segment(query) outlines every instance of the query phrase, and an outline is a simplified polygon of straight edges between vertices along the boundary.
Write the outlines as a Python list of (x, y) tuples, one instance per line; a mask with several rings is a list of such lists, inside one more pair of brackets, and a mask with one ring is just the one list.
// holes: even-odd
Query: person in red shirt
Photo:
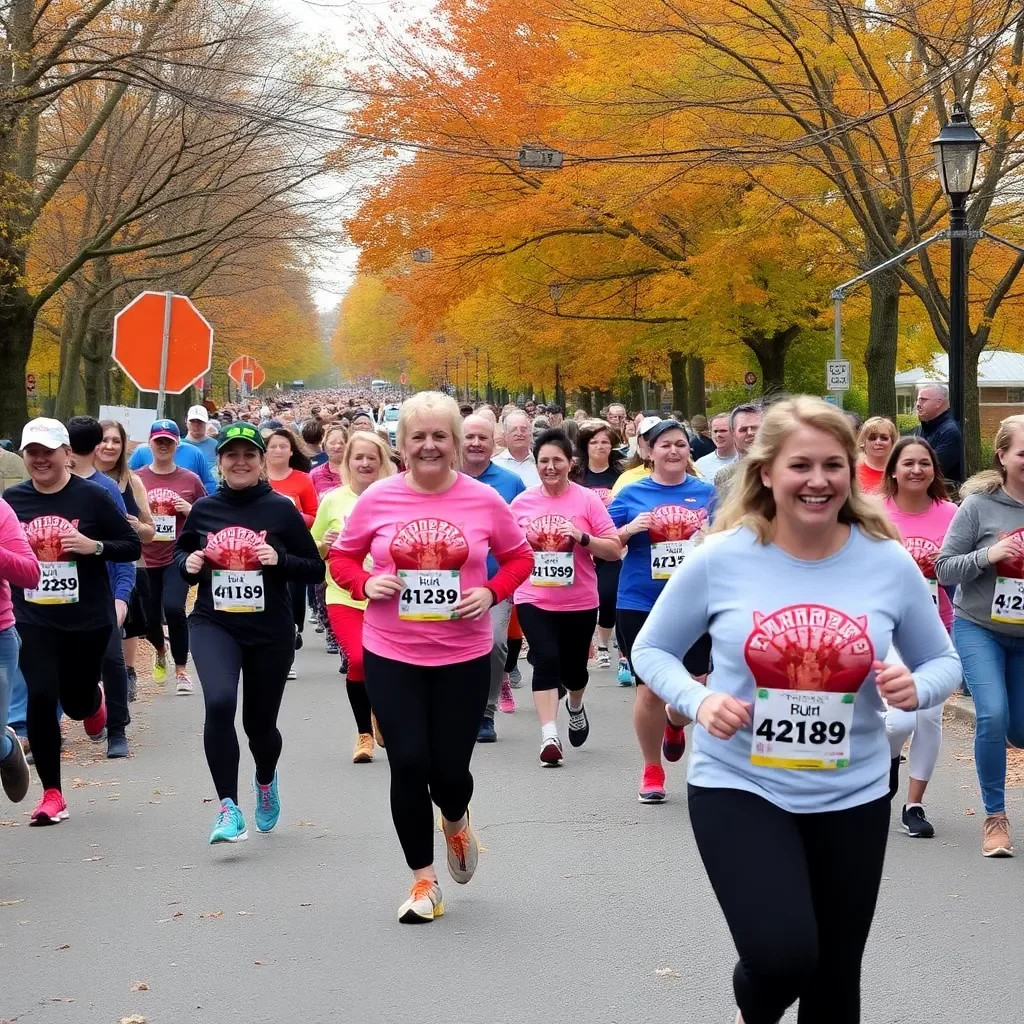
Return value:
[(892, 421), (884, 417), (870, 417), (863, 425), (858, 436), (858, 446), (860, 453), (856, 470), (857, 480), (863, 493), (877, 494), (881, 492), (886, 465), (898, 437), (896, 426)]

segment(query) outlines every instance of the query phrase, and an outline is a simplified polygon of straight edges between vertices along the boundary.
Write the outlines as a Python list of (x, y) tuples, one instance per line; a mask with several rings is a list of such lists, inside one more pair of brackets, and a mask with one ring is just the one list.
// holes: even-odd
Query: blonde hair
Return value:
[(400, 453), (403, 451), (411, 423), (416, 419), (423, 416), (435, 415), (448, 420), (448, 426), (453, 436), (455, 447), (455, 464), (452, 468), (458, 468), (458, 459), (463, 443), (462, 417), (458, 405), (452, 397), (438, 392), (429, 391), (417, 393), (403, 402), (400, 408), (396, 434), (396, 444)]
[(380, 460), (380, 467), (377, 480), (396, 474), (396, 468), (391, 458), (391, 451), (388, 445), (377, 434), (366, 431), (356, 431), (347, 442), (341, 467), (341, 481), (346, 485), (350, 483), (350, 463), (354, 447), (357, 443), (366, 442), (377, 450)]
[(775, 461), (789, 437), (802, 426), (814, 428), (830, 435), (840, 442), (846, 452), (850, 475), (850, 492), (838, 515), (839, 522), (857, 525), (873, 539), (899, 539), (897, 532), (880, 506), (861, 494), (856, 477), (857, 441), (850, 423), (840, 410), (815, 396), (797, 396), (776, 403), (767, 410), (755, 440), (747, 454), (739, 463), (727, 497), (716, 518), (714, 532), (744, 526), (754, 531), (762, 544), (770, 543), (776, 510), (773, 492), (762, 482), (762, 470)]
[(871, 434), (885, 432), (894, 445), (898, 439), (898, 432), (894, 423), (886, 417), (876, 416), (870, 418), (864, 422), (857, 437), (857, 447), (862, 450), (865, 443)]
[(1006, 452), (1012, 444), (1014, 435), (1019, 431), (1024, 429), (1024, 414), (1016, 414), (1001, 420), (994, 441), (993, 467), (977, 473), (964, 482), (960, 490), (960, 497), (963, 499), (975, 493), (991, 494), (1003, 487), (1006, 479), (1006, 471), (999, 457), (999, 452)]

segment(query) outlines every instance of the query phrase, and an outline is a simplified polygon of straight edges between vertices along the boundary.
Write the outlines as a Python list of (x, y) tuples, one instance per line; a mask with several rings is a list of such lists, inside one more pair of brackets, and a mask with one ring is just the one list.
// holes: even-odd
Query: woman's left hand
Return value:
[(880, 661), (875, 661), (872, 666), (876, 673), (876, 685), (880, 694), (891, 707), (906, 711), (912, 711), (917, 709), (919, 702), (916, 686), (910, 671), (905, 665), (888, 664)]
[(274, 547), (267, 543), (263, 543), (257, 547), (255, 553), (261, 565), (268, 566), (278, 565), (279, 560), (278, 553)]
[(490, 609), (494, 600), (494, 594), (486, 587), (475, 587), (466, 591), (456, 609), (459, 618), (472, 621), (478, 619)]

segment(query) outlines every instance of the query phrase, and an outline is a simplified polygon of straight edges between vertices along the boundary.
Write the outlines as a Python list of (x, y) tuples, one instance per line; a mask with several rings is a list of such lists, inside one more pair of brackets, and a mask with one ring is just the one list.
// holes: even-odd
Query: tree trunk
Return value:
[(706, 415), (706, 396), (705, 367), (704, 360), (700, 357), (688, 357), (689, 386), (687, 409), (690, 411), (682, 410), (687, 417), (699, 414)]
[[(868, 341), (865, 356), (868, 379), (868, 408), (872, 415), (883, 415), (895, 421), (897, 410), (895, 386), (900, 292), (900, 280), (895, 271), (881, 271), (867, 280), (871, 300)], [(869, 250), (869, 258), (873, 263), (878, 257)]]
[(766, 397), (784, 391), (785, 356), (789, 346), (800, 333), (800, 327), (793, 325), (788, 328), (766, 335), (762, 332), (756, 331), (740, 340), (756, 355), (761, 372), (761, 378), (763, 383), (762, 394)]
[(6, 292), (4, 304), (0, 305), (0, 419), (0, 437), (10, 438), (16, 446), (20, 441), (22, 428), (29, 418), (25, 382), (25, 371), (31, 349), (35, 319), (28, 294), (21, 289), (14, 289)]
[(690, 415), (689, 401), (690, 397), (690, 391), (688, 382), (687, 359), (680, 351), (669, 351), (670, 369), (674, 408), (682, 412), (684, 417), (688, 419)]
[(644, 406), (642, 381), (639, 375), (631, 373), (629, 377), (630, 407), (631, 411), (636, 412), (642, 410)]
[(58, 392), (55, 405), (54, 417), (63, 421), (75, 414), (80, 385), (79, 373), (82, 363), (82, 356), (92, 311), (90, 306), (77, 304), (70, 305), (65, 314), (76, 318), (68, 329), (69, 342), (61, 376), (58, 383)]

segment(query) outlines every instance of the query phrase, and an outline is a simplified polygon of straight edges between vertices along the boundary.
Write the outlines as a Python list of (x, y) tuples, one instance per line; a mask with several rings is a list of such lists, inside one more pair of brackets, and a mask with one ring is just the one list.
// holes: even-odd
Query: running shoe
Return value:
[(272, 781), (269, 785), (259, 784), (255, 772), (253, 778), (253, 788), (256, 795), (255, 819), (257, 831), (261, 833), (267, 833), (273, 830), (278, 822), (281, 811), (278, 783), (278, 775), (276, 770)]
[(374, 739), (377, 745), (383, 749), (385, 746), (384, 738), (381, 731), (376, 715), (371, 713), (371, 721)]
[(217, 820), (209, 838), (210, 845), (222, 843), (234, 843), (246, 840), (248, 835), (244, 819), (241, 812), (233, 800), (226, 797), (221, 804)]
[(137, 674), (134, 667), (126, 667), (126, 671), (128, 683), (128, 702), (134, 702), (137, 698)]
[(934, 838), (934, 828), (926, 819), (923, 806), (916, 804), (911, 806), (904, 805), (902, 811), (902, 825), (905, 831), (913, 838)]
[(7, 757), (0, 761), (0, 784), (8, 798), (15, 803), (21, 802), (27, 794), (30, 783), (30, 775), (29, 768), (21, 742), (14, 729), (7, 725), (5, 733), (11, 744), (11, 749)]
[(450, 875), (457, 884), (464, 885), (472, 879), (478, 865), (479, 843), (469, 821), (469, 813), (467, 809), (467, 824), (462, 830), (452, 835), (445, 834), (447, 849), (447, 864)]
[(508, 674), (510, 686), (513, 690), (522, 686), (522, 679), (521, 672), (516, 665)]
[(88, 737), (94, 742), (100, 742), (106, 738), (106, 732), (107, 712), (103, 687), (99, 686), (101, 701), (98, 710), (83, 720), (83, 726)]
[(477, 742), (482, 743), (489, 743), (496, 742), (497, 736), (493, 718), (484, 715), (478, 730)]
[(316, 624), (318, 621), (318, 616), (315, 608), (311, 608), (308, 618), (308, 622), (311, 624)]
[(986, 816), (983, 827), (983, 843), (982, 852), (984, 857), (1013, 857), (1013, 850), (1008, 819), (1004, 812)]
[(340, 652), (339, 647), (336, 640), (328, 637), (325, 643), (325, 650), (328, 655), (338, 655)]
[(666, 760), (670, 762), (678, 762), (685, 752), (686, 742), (684, 727), (677, 727), (666, 717), (666, 721), (663, 739), (662, 752)]
[(665, 786), (665, 770), (660, 764), (649, 764), (644, 766), (638, 797), (639, 801), (643, 803), (659, 803), (665, 800), (666, 795)]
[(429, 879), (418, 879), (411, 886), (408, 899), (399, 907), (398, 916), (400, 923), (428, 923), (445, 914), (441, 891), (436, 881)]
[(585, 743), (589, 735), (590, 727), (584, 705), (575, 711), (568, 707), (567, 701), (567, 708), (569, 721), (568, 730), (568, 736), (570, 743), (573, 747), (580, 747)]
[(289, 669), (285, 679), (289, 680), (293, 680), (297, 679), (297, 675), (296, 670), (293, 664)]
[(503, 678), (500, 691), (499, 708), (502, 713), (511, 714), (516, 711), (516, 702), (513, 694), (508, 675), (507, 673)]
[(52, 788), (45, 790), (41, 800), (32, 814), (30, 826), (48, 826), (66, 820), (69, 816), (67, 805), (60, 790)]
[(166, 651), (156, 653), (154, 661), (154, 665), (152, 674), (154, 682), (161, 686), (166, 682), (167, 674)]
[(107, 759), (114, 759), (125, 758), (129, 756), (129, 748), (124, 730), (118, 731), (108, 731), (107, 744)]
[(557, 736), (544, 740), (540, 753), (540, 759), (545, 765), (556, 766), (561, 765), (563, 758), (563, 753), (561, 744)]
[(176, 674), (176, 695), (191, 695), (195, 692), (193, 682), (186, 672), (179, 670)]
[(352, 762), (356, 764), (373, 762), (374, 742), (372, 734), (362, 733), (358, 735), (352, 758)]
[(618, 662), (617, 679), (620, 685), (625, 686), (633, 686), (634, 678), (627, 659), (620, 657)]
[(600, 669), (609, 669), (611, 665), (609, 652), (607, 647), (599, 646), (597, 649), (597, 667)]
[(339, 669), (339, 674), (347, 675), (348, 671), (348, 662), (346, 657), (343, 651), (340, 651), (341, 659), (341, 663)]
[(301, 649), (303, 646), (303, 637), (301, 632), (296, 631), (295, 635), (295, 639), (294, 648), (296, 651)]
[(317, 634), (321, 634), (325, 633), (325, 628), (322, 624), (315, 620), (310, 621), (316, 621), (314, 628), (314, 632)]

